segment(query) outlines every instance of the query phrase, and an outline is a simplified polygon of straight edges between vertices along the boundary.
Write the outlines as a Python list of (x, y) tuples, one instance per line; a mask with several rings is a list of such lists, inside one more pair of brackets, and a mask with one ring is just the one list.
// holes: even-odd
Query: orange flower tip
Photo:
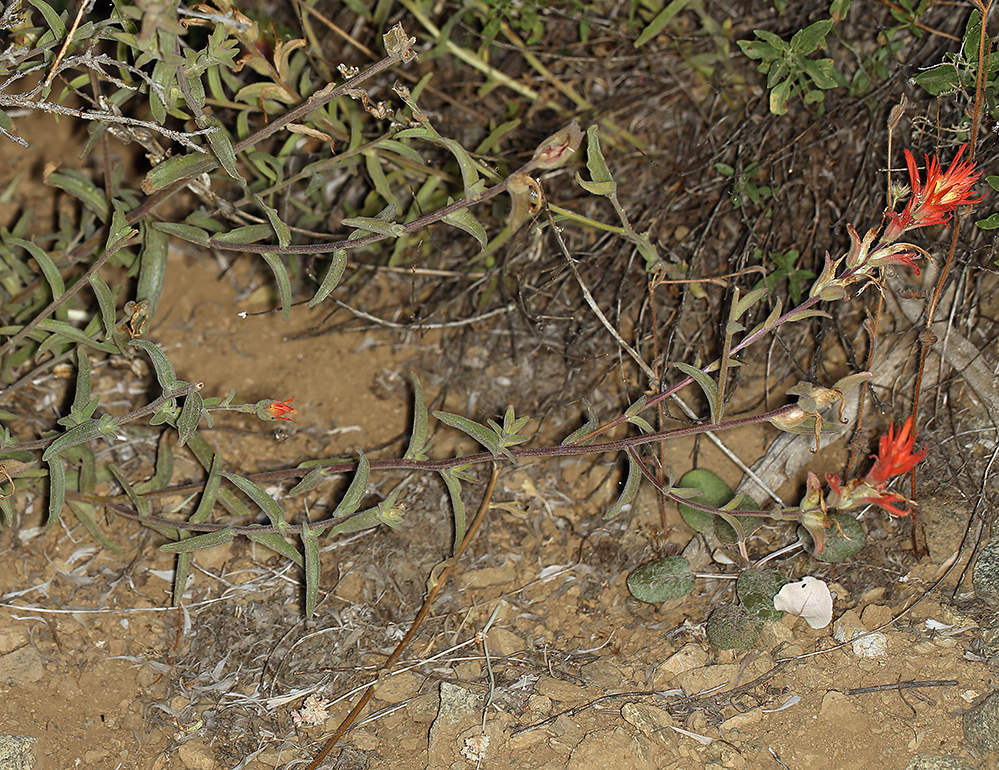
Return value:
[(265, 411), (274, 419), (278, 419), (290, 421), (290, 417), (284, 415), (296, 415), (297, 411), (289, 405), (294, 398), (294, 396), (284, 401), (273, 401), (266, 407)]

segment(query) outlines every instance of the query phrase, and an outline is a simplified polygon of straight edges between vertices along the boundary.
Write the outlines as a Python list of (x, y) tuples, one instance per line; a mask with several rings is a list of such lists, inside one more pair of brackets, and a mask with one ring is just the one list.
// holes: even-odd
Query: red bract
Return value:
[(960, 206), (979, 202), (983, 196), (974, 197), (970, 190), (982, 173), (976, 170), (973, 162), (960, 160), (966, 145), (962, 145), (946, 172), (942, 172), (937, 157), (926, 156), (927, 170), (925, 184), (921, 183), (919, 174), (913, 155), (905, 149), (905, 155), (910, 177), (912, 194), (902, 214), (887, 212), (890, 222), (885, 240), (892, 240), (907, 229), (945, 223), (954, 209)]
[(298, 412), (289, 405), (294, 396), (284, 401), (273, 401), (265, 407), (265, 411), (271, 418), (291, 421), (289, 417), (283, 416), (287, 414), (294, 415)]
[(873, 456), (876, 461), (864, 480), (879, 490), (883, 489), (892, 478), (907, 473), (927, 455), (928, 447), (913, 453), (915, 435), (912, 431), (912, 419), (910, 415), (896, 437), (894, 430), (894, 424), (890, 424), (888, 433), (881, 436), (879, 443), (879, 453)]
[(881, 507), (892, 515), (901, 516), (906, 516), (909, 512), (898, 508), (892, 503), (899, 502), (906, 502), (906, 498), (891, 492), (879, 492), (878, 494), (855, 498), (860, 502), (867, 504), (872, 504)]

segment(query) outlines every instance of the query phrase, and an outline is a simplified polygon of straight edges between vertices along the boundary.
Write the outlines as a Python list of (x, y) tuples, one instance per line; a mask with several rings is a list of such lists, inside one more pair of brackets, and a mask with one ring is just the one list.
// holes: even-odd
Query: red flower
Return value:
[(283, 416), (287, 414), (294, 415), (298, 412), (289, 405), (294, 396), (284, 401), (272, 401), (265, 407), (264, 411), (273, 419), (278, 419), (290, 421), (290, 417)]
[(954, 209), (960, 206), (979, 202), (983, 196), (974, 197), (970, 190), (983, 172), (975, 171), (974, 162), (960, 160), (966, 145), (962, 145), (946, 172), (941, 173), (941, 168), (937, 157), (925, 156), (927, 165), (926, 182), (922, 185), (914, 158), (909, 151), (904, 150), (910, 177), (912, 194), (902, 214), (890, 211), (885, 214), (891, 221), (885, 234), (885, 240), (892, 241), (904, 231), (913, 228), (945, 223)]
[(912, 431), (912, 417), (910, 416), (903, 425), (897, 436), (894, 432), (894, 424), (889, 425), (889, 432), (881, 437), (879, 443), (879, 454), (873, 455), (875, 463), (864, 479), (878, 490), (883, 490), (892, 478), (910, 472), (925, 456), (929, 448), (924, 448), (918, 452), (913, 453), (915, 435)]

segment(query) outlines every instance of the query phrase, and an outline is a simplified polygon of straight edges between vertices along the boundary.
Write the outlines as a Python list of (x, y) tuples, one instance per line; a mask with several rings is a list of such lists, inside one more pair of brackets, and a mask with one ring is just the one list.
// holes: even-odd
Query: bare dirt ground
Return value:
[[(820, 575), (834, 587), (836, 621), (817, 631), (790, 616), (769, 625), (753, 651), (720, 653), (705, 642), (703, 623), (713, 607), (732, 599), (724, 561), (669, 508), (663, 533), (658, 500), (648, 489), (616, 519), (601, 518), (623, 479), (612, 456), (504, 466), (485, 524), (414, 642), (323, 768), (753, 768), (902, 770), (916, 754), (944, 755), (991, 768), (997, 757), (978, 756), (963, 740), (961, 714), (997, 684), (995, 663), (978, 639), (992, 612), (959, 578), (971, 552), (963, 542), (977, 498), (982, 446), (962, 431), (975, 409), (959, 382), (942, 374), (936, 421), (921, 437), (936, 455), (921, 502), (930, 555), (913, 557), (907, 522), (869, 515), (867, 547), (847, 562), (825, 566), (798, 552), (773, 564), (787, 576)], [(448, 556), (453, 532), (446, 492), (436, 479), (413, 474), (371, 479), (373, 500), (404, 484), (405, 515), (400, 531), (374, 528), (324, 545), (317, 616), (303, 620), (302, 577), (294, 565), (244, 540), (199, 554), (181, 611), (170, 606), (174, 556), (160, 552), (155, 532), (110, 514), (102, 523), (120, 552), (99, 547), (72, 518), (43, 533), (44, 498), (27, 501), (15, 528), (0, 535), (0, 733), (34, 737), (40, 769), (257, 770), (306, 767), (409, 628), (435, 566)], [(516, 240), (494, 297), (463, 288), (461, 271), (445, 279), (415, 270), (379, 270), (336, 297), (389, 323), (376, 323), (329, 303), (311, 311), (299, 304), (282, 323), (269, 273), (256, 261), (172, 244), (165, 295), (148, 337), (169, 351), (181, 380), (205, 382), (204, 396), (223, 396), (234, 386), (244, 401), (294, 397), (294, 421), (263, 424), (247, 416), (222, 416), (208, 435), (230, 470), (251, 473), (337, 456), (399, 456), (412, 419), (411, 370), (420, 376), (435, 407), (498, 420), (508, 403), (536, 417), (527, 430), (554, 443), (578, 425), (584, 397), (604, 411), (634, 401), (638, 379), (577, 298), (551, 242), (532, 234)], [(883, 124), (884, 104), (835, 103), (800, 134), (758, 109), (747, 115), (720, 114), (725, 94), (682, 68), (682, 41), (662, 47), (663, 58), (613, 58), (621, 43), (613, 38), (571, 62), (602, 114), (628, 123), (652, 149), (620, 157), (626, 206), (674, 260), (706, 275), (742, 267), (755, 248), (788, 248), (787, 232), (799, 232), (815, 254), (846, 242), (833, 207), (878, 195), (853, 186), (868, 173), (869, 126)], [(650, 322), (646, 275), (627, 253), (585, 233), (573, 246), (587, 252), (594, 293), (617, 308), (615, 319), (651, 352), (653, 332), (670, 336), (676, 358), (699, 349), (720, 317), (720, 298), (694, 301), (675, 290)], [(61, 199), (39, 181), (45, 162), (74, 163), (72, 127), (45, 120), (34, 131), (54, 130), (32, 151), (0, 144), (4, 180), (24, 172), (19, 201), (1, 203), (7, 219), (31, 202), (46, 216), (57, 216)], [(654, 607), (631, 598), (625, 583), (629, 571), (655, 556), (682, 552), (708, 577), (685, 599)], [(726, 182), (708, 178), (711, 160), (726, 154), (765, 159), (775, 188), (776, 217), (729, 208)], [(810, 335), (808, 348), (829, 350), (819, 366), (824, 377), (849, 364), (864, 311), (857, 309)], [(124, 412), (147, 392), (149, 372), (121, 360), (103, 365), (93, 387)], [(735, 485), (741, 472), (710, 444), (670, 445), (675, 472), (708, 466)], [(138, 429), (109, 451), (133, 473), (150, 475), (158, 434)], [(512, 310), (477, 324), (422, 322), (441, 295), (464, 298), (451, 322), (510, 301)], [(748, 464), (762, 457), (776, 432), (757, 428), (730, 435), (729, 447)], [(763, 357), (746, 365), (744, 407), (755, 409), (773, 375)], [(857, 630), (874, 630), (902, 614), (884, 633), (884, 654), (866, 658), (846, 640)], [(793, 381), (811, 363), (792, 353), (804, 340), (782, 340), (776, 381)], [(748, 544), (757, 557), (794, 541), (793, 531), (766, 526)], [(33, 383), (42, 409), (64, 396), (66, 384), (53, 374)], [(442, 430), (432, 448), (439, 457), (475, 448)], [(817, 472), (841, 467), (844, 450), (835, 444), (810, 461)], [(533, 135), (544, 136), (557, 121), (533, 109), (522, 111)], [(985, 303), (975, 317), (983, 340), (993, 341), (994, 307)], [(471, 87), (445, 68), (436, 88), (468, 93)], [(892, 320), (888, 348), (912, 341), (902, 319)], [(788, 501), (801, 497), (801, 471), (777, 491)], [(196, 465), (178, 451), (177, 484), (197, 473)], [(301, 498), (285, 498), (289, 511), (306, 515)], [(440, 105), (459, 131), (461, 109)], [(489, 740), (479, 760), (472, 749), (483, 733)], [(450, 254), (451, 242), (436, 234), (433, 245)], [(307, 498), (321, 510), (332, 492)], [(11, 754), (0, 769), (21, 767)], [(281, 499), (289, 484), (267, 490)]]

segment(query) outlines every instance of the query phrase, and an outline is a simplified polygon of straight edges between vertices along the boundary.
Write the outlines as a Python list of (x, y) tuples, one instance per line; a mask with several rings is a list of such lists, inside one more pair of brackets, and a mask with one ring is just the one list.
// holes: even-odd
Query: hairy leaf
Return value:
[(249, 479), (227, 472), (221, 472), (220, 475), (227, 479), (251, 499), (267, 516), (273, 526), (278, 529), (279, 533), (283, 536), (287, 525), (283, 510), (279, 504), (259, 486)]

